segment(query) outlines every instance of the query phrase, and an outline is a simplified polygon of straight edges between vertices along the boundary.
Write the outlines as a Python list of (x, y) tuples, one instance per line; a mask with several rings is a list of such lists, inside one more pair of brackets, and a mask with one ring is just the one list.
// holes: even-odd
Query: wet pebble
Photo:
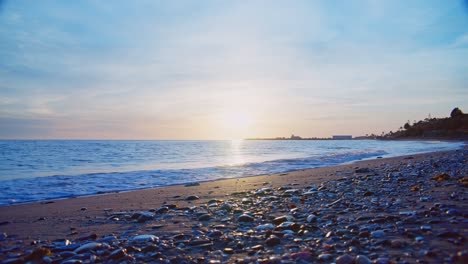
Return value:
[(237, 218), (238, 223), (239, 222), (252, 222), (254, 221), (254, 217), (251, 216), (246, 214), (243, 214), (241, 215)]

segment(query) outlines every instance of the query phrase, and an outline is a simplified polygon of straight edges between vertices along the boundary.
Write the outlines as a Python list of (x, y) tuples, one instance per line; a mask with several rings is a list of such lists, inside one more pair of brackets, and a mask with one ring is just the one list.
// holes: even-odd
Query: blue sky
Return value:
[(288, 136), (293, 133), (305, 136), (329, 136), (333, 134), (347, 134), (358, 135), (395, 130), (408, 120), (422, 119), (428, 116), (445, 117), (456, 105), (468, 113), (468, 6), (465, 1), (380, 1), (374, 0), (350, 1), (40, 1), (0, 1), (0, 138), (191, 139), (215, 139), (253, 137)]

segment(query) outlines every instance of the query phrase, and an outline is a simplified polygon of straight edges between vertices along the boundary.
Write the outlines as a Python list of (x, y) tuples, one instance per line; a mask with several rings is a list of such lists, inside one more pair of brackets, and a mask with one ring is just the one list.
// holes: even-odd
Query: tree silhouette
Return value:
[(451, 111), (450, 116), (450, 117), (454, 118), (458, 116), (462, 116), (463, 114), (462, 110), (461, 110), (457, 107), (456, 107)]

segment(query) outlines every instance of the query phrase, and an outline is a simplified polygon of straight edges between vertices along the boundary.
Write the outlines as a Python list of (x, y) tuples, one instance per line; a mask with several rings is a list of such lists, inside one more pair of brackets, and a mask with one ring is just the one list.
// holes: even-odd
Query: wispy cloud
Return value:
[[(258, 126), (252, 130), (252, 136), (262, 136), (267, 131), (274, 136), (284, 132), (284, 127), (300, 127), (298, 134), (324, 136), (330, 133), (333, 126), (350, 119), (363, 121), (362, 129), (356, 129), (347, 124), (339, 129), (363, 133), (375, 125), (377, 130), (389, 130), (402, 120), (424, 116), (433, 109), (448, 111), (455, 105), (467, 108), (466, 71), (468, 67), (467, 16), (459, 2), (421, 1), (362, 1), (337, 3), (333, 1), (296, 1), (289, 3), (278, 1), (196, 1), (192, 3), (140, 1), (138, 5), (124, 1), (110, 5), (99, 1), (25, 3), (20, 1), (7, 1), (0, 16), (0, 23), (9, 26), (0, 28), (0, 97), (0, 116), (4, 118), (53, 119), (52, 131), (31, 129), (30, 137), (106, 137), (106, 131), (114, 137), (128, 137), (187, 138), (189, 133), (182, 132), (181, 128), (193, 131), (197, 138), (221, 138), (213, 121), (223, 112), (246, 109), (256, 116)], [(389, 124), (375, 124), (366, 116), (370, 113), (388, 115)], [(393, 108), (399, 104), (401, 111)]]

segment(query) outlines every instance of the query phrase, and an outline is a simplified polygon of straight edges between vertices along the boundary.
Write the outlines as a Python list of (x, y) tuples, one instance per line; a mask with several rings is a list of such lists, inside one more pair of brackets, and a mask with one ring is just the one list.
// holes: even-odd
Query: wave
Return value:
[(74, 175), (59, 175), (31, 178), (22, 178), (2, 181), (2, 191), (0, 195), (0, 205), (4, 205), (73, 197), (115, 192), (134, 190), (194, 182), (205, 181), (227, 178), (232, 178), (281, 173), (303, 169), (337, 165), (388, 154), (382, 150), (373, 150), (369, 151), (352, 151), (344, 153), (332, 153), (327, 155), (315, 156), (304, 158), (286, 159), (230, 165), (189, 169), (143, 170), (137, 171), (93, 173)]

